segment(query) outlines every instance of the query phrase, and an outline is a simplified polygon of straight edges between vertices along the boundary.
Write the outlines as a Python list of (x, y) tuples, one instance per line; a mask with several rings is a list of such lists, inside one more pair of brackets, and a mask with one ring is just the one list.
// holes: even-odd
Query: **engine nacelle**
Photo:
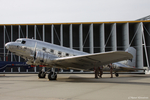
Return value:
[(35, 59), (34, 60), (34, 64), (37, 65), (45, 65), (51, 62), (51, 59), (50, 59), (52, 55), (48, 53), (40, 51), (36, 51)]

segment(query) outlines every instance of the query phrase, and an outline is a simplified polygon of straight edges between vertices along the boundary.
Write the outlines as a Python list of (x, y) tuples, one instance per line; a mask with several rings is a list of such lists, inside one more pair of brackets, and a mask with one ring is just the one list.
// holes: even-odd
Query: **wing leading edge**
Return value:
[(52, 65), (57, 67), (66, 68), (78, 69), (83, 70), (89, 70), (94, 67), (100, 66), (101, 65), (105, 65), (111, 63), (120, 61), (130, 59), (133, 57), (130, 53), (122, 51), (113, 51), (111, 52), (100, 53), (90, 54), (77, 56), (69, 57), (58, 58), (52, 61)]

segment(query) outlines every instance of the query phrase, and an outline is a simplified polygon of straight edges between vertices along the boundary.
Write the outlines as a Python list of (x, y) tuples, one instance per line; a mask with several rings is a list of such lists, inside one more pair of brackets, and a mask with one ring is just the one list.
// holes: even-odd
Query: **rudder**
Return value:
[(128, 60), (127, 61), (127, 65), (134, 67), (136, 66), (136, 49), (132, 47), (128, 47), (130, 48), (126, 49), (126, 52), (130, 53), (131, 55), (132, 53), (133, 58)]

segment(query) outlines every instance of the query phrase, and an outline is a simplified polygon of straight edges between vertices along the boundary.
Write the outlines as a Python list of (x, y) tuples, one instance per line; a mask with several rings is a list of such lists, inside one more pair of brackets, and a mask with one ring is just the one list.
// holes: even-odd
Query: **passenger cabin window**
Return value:
[(69, 56), (68, 52), (67, 54), (66, 52), (66, 56)]
[(21, 43), (24, 44), (27, 42), (23, 40), (22, 41)]
[(41, 49), (44, 51), (46, 51), (46, 48), (44, 47)]
[(58, 54), (59, 55), (63, 54), (59, 51)]
[(54, 53), (54, 50), (52, 49), (51, 48), (50, 53)]
[(62, 57), (62, 52), (58, 51), (58, 57)]

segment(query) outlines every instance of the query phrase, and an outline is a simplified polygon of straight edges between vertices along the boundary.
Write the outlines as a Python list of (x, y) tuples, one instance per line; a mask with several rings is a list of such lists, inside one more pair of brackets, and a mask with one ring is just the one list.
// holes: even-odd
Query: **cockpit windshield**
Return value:
[(14, 42), (17, 42), (23, 44), (27, 43), (26, 42), (25, 40), (21, 40), (19, 39)]
[(20, 43), (23, 41), (21, 40), (17, 39), (19, 40), (14, 41)]

